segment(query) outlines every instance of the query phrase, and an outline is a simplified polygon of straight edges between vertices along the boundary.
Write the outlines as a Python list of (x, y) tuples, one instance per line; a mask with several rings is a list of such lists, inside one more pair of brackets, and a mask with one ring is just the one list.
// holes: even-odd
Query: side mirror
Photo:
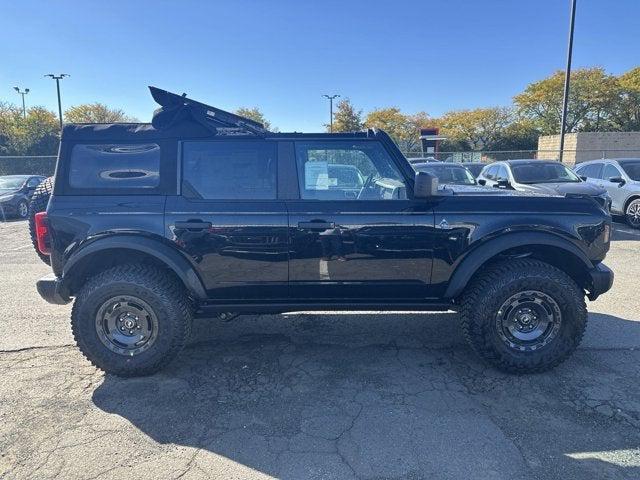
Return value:
[(415, 173), (414, 190), (414, 198), (419, 199), (432, 197), (437, 195), (438, 187), (438, 180), (436, 176), (424, 171), (419, 171)]
[(486, 185), (486, 180), (484, 179), (478, 179), (477, 182), (479, 185), (484, 186)]
[(583, 175), (580, 175), (579, 177), (581, 180), (586, 182), (588, 179), (589, 178)]
[(498, 179), (496, 185), (494, 185), (498, 188), (506, 188), (510, 187), (510, 183), (509, 180), (505, 179)]
[(622, 177), (610, 177), (608, 182), (617, 183), (619, 184), (619, 186), (623, 186), (626, 182)]

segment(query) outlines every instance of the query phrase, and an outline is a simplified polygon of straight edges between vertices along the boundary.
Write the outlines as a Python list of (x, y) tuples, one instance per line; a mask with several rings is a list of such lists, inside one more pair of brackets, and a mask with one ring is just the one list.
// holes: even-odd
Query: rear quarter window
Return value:
[(107, 190), (130, 189), (154, 189), (160, 185), (160, 146), (154, 143), (136, 144), (114, 143), (110, 144), (77, 144), (72, 147), (69, 171), (69, 186), (78, 189), (102, 189)]

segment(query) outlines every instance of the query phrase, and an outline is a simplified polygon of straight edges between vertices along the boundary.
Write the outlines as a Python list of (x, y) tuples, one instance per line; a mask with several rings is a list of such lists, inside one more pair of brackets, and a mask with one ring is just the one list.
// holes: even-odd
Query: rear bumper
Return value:
[(71, 300), (67, 292), (62, 283), (61, 279), (53, 274), (49, 274), (36, 282), (37, 291), (43, 299), (49, 303), (60, 305), (68, 304)]
[(595, 300), (600, 295), (608, 291), (612, 286), (614, 278), (614, 274), (612, 270), (605, 266), (605, 265), (601, 263), (589, 271), (590, 281), (590, 286), (588, 290), (588, 298), (591, 300)]

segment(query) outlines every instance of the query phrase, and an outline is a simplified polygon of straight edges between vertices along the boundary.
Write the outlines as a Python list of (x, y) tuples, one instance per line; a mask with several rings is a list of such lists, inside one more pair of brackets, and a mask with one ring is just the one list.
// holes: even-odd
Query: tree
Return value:
[(235, 112), (236, 114), (258, 122), (263, 124), (263, 125), (267, 130), (271, 130), (271, 124), (265, 117), (261, 110), (257, 107), (250, 108), (244, 107), (240, 107)]
[(128, 122), (137, 122), (135, 118), (126, 115), (124, 111), (120, 109), (112, 109), (103, 104), (97, 102), (90, 104), (83, 104), (71, 107), (65, 111), (64, 116), (65, 121), (71, 123), (105, 123)]
[(26, 118), (23, 118), (22, 109), (10, 104), (0, 103), (0, 155), (52, 155), (56, 153), (59, 141), (59, 126), (57, 116), (52, 112), (42, 107), (34, 107), (27, 109)]
[(447, 138), (448, 145), (455, 145), (457, 149), (490, 150), (496, 148), (500, 141), (504, 139), (507, 129), (512, 123), (514, 119), (514, 115), (511, 109), (502, 107), (494, 107), (492, 108), (480, 108), (472, 110), (465, 110), (451, 111), (444, 114), (437, 122), (441, 129), (440, 133)]
[[(619, 98), (619, 87), (618, 80), (613, 76), (606, 74), (602, 68), (586, 68), (573, 71), (571, 75), (571, 86), (569, 99), (566, 132), (587, 131), (600, 131), (612, 129), (611, 115)], [(514, 97), (514, 101), (521, 114), (534, 122), (542, 134), (552, 134), (559, 133), (561, 120), (564, 78), (564, 71), (557, 71), (552, 75), (542, 80), (533, 83), (527, 86), (524, 92)]]
[(623, 131), (635, 131), (640, 130), (640, 67), (637, 67), (618, 77), (618, 81), (620, 92), (618, 107), (615, 112), (615, 123), (617, 127)]
[(390, 107), (390, 108), (378, 109), (372, 111), (367, 114), (364, 124), (366, 128), (378, 128), (383, 130), (391, 136), (403, 152), (407, 152), (415, 150), (419, 143), (420, 129), (431, 125), (431, 120), (425, 112), (420, 112), (413, 115), (404, 115), (398, 107)]
[[(351, 103), (349, 98), (345, 98), (338, 103), (333, 118), (333, 132), (348, 132), (359, 131), (364, 128), (364, 123), (362, 119), (362, 110), (356, 110)], [(328, 132), (330, 129), (330, 124), (325, 124)]]

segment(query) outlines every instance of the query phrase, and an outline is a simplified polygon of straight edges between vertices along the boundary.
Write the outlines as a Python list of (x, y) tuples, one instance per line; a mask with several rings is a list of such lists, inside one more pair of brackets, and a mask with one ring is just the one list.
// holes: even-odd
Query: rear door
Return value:
[(292, 299), (356, 300), (382, 302), (423, 299), (430, 296), (430, 280), (432, 260), (434, 226), (433, 205), (425, 200), (413, 201), (407, 194), (407, 183), (393, 159), (378, 140), (352, 140), (321, 139), (295, 142), (295, 167), (298, 177), (299, 197), (288, 201), (291, 246), (290, 259), (290, 290)]
[(240, 301), (249, 299), (272, 300), (285, 299), (287, 295), (288, 269), (288, 227), (285, 203), (277, 198), (277, 142), (263, 139), (226, 139), (222, 140), (186, 141), (181, 144), (181, 166), (179, 172), (179, 196), (168, 197), (165, 219), (167, 234), (191, 259), (203, 281), (209, 298), (228, 301)]

